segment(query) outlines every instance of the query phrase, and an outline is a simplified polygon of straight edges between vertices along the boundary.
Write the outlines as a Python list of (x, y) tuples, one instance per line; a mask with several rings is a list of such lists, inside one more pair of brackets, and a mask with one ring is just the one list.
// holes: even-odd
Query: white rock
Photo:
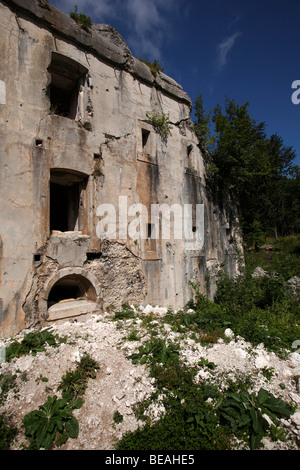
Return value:
[(300, 411), (298, 411), (292, 415), (291, 418), (292, 422), (296, 425), (300, 427)]
[(300, 354), (296, 352), (294, 352), (290, 354), (290, 358), (292, 363), (296, 365), (300, 365)]
[(289, 395), (292, 400), (296, 403), (300, 404), (300, 396), (295, 393), (291, 392), (290, 391)]
[(152, 306), (148, 304), (147, 306), (143, 308), (143, 313), (148, 314), (152, 312), (153, 312), (153, 308)]
[(262, 444), (263, 444), (265, 449), (268, 450), (273, 450), (274, 448), (274, 443), (271, 442), (268, 438), (264, 437), (262, 440)]
[(210, 373), (208, 371), (200, 370), (198, 374), (197, 373), (198, 377), (199, 377), (203, 379), (208, 379), (210, 377)]
[(269, 426), (274, 425), (273, 421), (271, 419), (268, 415), (264, 413), (262, 416), (267, 422), (268, 422)]
[(165, 307), (159, 307), (157, 306), (153, 308), (153, 312), (156, 314), (163, 315), (167, 313), (168, 311), (169, 310)]
[(260, 353), (256, 359), (255, 360), (255, 364), (256, 368), (261, 369), (262, 369), (269, 366), (270, 362), (270, 359), (268, 355), (264, 355)]
[(244, 359), (248, 358), (249, 356), (249, 355), (244, 349), (240, 348), (236, 348), (235, 350), (235, 354), (240, 357)]
[(34, 357), (32, 356), (24, 356), (17, 360), (18, 369), (22, 372), (27, 371), (31, 368), (34, 361)]
[(232, 339), (234, 337), (234, 333), (233, 332), (230, 328), (227, 328), (224, 333), (225, 337), (228, 338)]
[(81, 356), (79, 351), (77, 350), (73, 352), (71, 356), (72, 363), (73, 362), (80, 362)]
[(252, 277), (256, 278), (261, 277), (263, 277), (267, 275), (267, 273), (264, 269), (260, 267), (256, 267), (252, 275)]
[(164, 329), (167, 333), (171, 332), (172, 328), (171, 325), (167, 324), (164, 324)]

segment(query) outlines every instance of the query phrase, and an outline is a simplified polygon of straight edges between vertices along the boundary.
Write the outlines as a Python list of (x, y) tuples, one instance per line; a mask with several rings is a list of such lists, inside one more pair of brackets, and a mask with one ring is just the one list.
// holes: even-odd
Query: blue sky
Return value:
[(112, 25), (120, 32), (134, 55), (152, 61), (156, 59), (160, 61), (166, 73), (180, 83), (194, 102), (200, 92), (203, 96), (205, 108), (210, 111), (218, 103), (223, 105), (226, 96), (234, 100), (239, 104), (250, 103), (249, 111), (252, 118), (260, 122), (265, 122), (268, 136), (275, 133), (282, 137), (285, 145), (293, 147), (297, 155), (295, 163), (300, 165), (300, 104), (296, 105), (292, 102), (292, 95), (296, 90), (292, 88), (293, 81), (299, 80), (300, 88), (300, 0), (110, 0), (50, 0), (50, 3), (66, 13), (74, 10), (74, 5), (78, 4), (78, 11), (90, 16), (94, 23), (106, 23)]

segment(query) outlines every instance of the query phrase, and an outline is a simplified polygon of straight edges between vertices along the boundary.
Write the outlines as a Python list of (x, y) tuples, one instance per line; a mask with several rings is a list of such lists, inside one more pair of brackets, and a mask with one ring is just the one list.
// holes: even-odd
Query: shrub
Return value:
[(164, 70), (164, 69), (162, 65), (158, 60), (154, 60), (152, 63), (144, 59), (140, 58), (139, 59), (140, 61), (144, 63), (150, 67), (151, 73), (156, 77), (159, 71), (163, 72)]
[(47, 401), (36, 410), (29, 413), (23, 418), (23, 425), (25, 429), (25, 435), (30, 439), (29, 449), (38, 449), (43, 448), (47, 450), (51, 449), (55, 445), (60, 446), (66, 442), (70, 436), (72, 438), (77, 438), (79, 430), (78, 420), (72, 415), (73, 410), (81, 407), (83, 403), (83, 399), (79, 398), (76, 400), (69, 401), (69, 397), (64, 397), (59, 400), (55, 394), (53, 397), (48, 397)]
[(95, 360), (88, 354), (84, 354), (81, 359), (74, 371), (70, 370), (63, 376), (57, 390), (62, 390), (62, 393), (69, 393), (75, 398), (83, 395), (86, 389), (88, 380), (90, 378), (96, 378), (96, 372), (99, 368), (99, 366)]
[(7, 393), (12, 389), (17, 389), (16, 384), (16, 374), (11, 374), (9, 371), (8, 373), (0, 374), (0, 406), (3, 404), (6, 399)]
[(51, 332), (46, 330), (42, 331), (37, 331), (31, 332), (26, 335), (21, 342), (14, 341), (7, 347), (6, 352), (6, 359), (9, 363), (14, 357), (20, 357), (30, 353), (34, 355), (38, 352), (45, 351), (45, 345), (47, 344), (53, 347), (58, 347), (61, 341), (58, 337), (53, 335)]
[(171, 129), (169, 117), (169, 114), (161, 114), (152, 110), (154, 111), (148, 112), (146, 113), (148, 118), (149, 118), (154, 129), (160, 136), (161, 137), (163, 142), (166, 143)]
[(11, 445), (11, 444), (17, 435), (18, 433), (17, 427), (14, 425), (10, 416), (6, 414), (2, 413), (1, 415), (0, 413), (0, 450), (9, 450)]
[(75, 6), (75, 10), (74, 12), (70, 12), (70, 17), (75, 20), (77, 24), (79, 24), (81, 28), (88, 32), (90, 29), (92, 25), (92, 23), (91, 18), (82, 13), (78, 13), (78, 8), (76, 4)]
[[(225, 398), (220, 400), (217, 409), (220, 418), (224, 420), (230, 424), (235, 434), (246, 434), (249, 439), (250, 449), (257, 449), (262, 439), (270, 430), (270, 423), (265, 419), (264, 415), (267, 415), (272, 421), (275, 424), (279, 424), (278, 418), (289, 418), (292, 413), (291, 407), (279, 398), (275, 398), (274, 395), (261, 388), (257, 394), (244, 391), (239, 393), (231, 392), (225, 395)], [(274, 424), (272, 429), (274, 435)]]

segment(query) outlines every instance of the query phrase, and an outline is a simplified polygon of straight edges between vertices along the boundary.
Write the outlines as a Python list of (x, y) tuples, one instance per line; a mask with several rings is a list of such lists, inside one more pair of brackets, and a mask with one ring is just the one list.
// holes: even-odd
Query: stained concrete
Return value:
[[(225, 201), (222, 205), (211, 196), (206, 186), (204, 162), (191, 121), (191, 101), (181, 85), (163, 73), (153, 74), (148, 66), (133, 56), (124, 40), (114, 28), (104, 25), (94, 25), (89, 32), (84, 31), (75, 21), (51, 5), (37, 0), (0, 0), (0, 60), (3, 65), (0, 76), (0, 123), (2, 145), (0, 149), (0, 241), (0, 315), (1, 335), (10, 335), (26, 327), (47, 323), (49, 316), (47, 301), (51, 291), (45, 288), (67, 268), (69, 275), (93, 276), (97, 308), (101, 311), (111, 305), (120, 306), (125, 302), (169, 306), (179, 309), (194, 295), (189, 281), (196, 282), (201, 291), (213, 297), (215, 290), (214, 278), (219, 268), (224, 265), (231, 276), (237, 272), (242, 243), (237, 208), (234, 201)], [(120, 197), (127, 198), (128, 207), (141, 203), (149, 210), (152, 204), (179, 204), (204, 204), (204, 239), (200, 249), (188, 250), (184, 239), (162, 239), (134, 239), (121, 236), (118, 215)], [(100, 220), (98, 209), (101, 204), (110, 204), (117, 210), (116, 225), (118, 238), (100, 239), (96, 230)], [(171, 130), (167, 140), (162, 139), (149, 118), (151, 110), (169, 117)], [(52, 194), (57, 184), (61, 186), (57, 194)], [(60, 224), (63, 217), (68, 218), (66, 225)], [(145, 147), (145, 132), (150, 134)]]

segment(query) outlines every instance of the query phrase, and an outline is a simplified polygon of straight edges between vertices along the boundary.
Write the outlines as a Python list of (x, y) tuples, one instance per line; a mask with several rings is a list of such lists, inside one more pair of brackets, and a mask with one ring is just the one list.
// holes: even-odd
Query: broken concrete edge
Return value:
[(131, 55), (129, 48), (123, 49), (102, 37), (95, 29), (87, 32), (80, 27), (72, 18), (49, 3), (47, 9), (40, 0), (0, 0), (4, 5), (9, 6), (16, 15), (21, 14), (26, 15), (40, 24), (48, 28), (53, 32), (60, 36), (73, 42), (78, 46), (84, 48), (85, 51), (93, 54), (101, 60), (103, 60), (126, 71), (139, 80), (151, 86), (155, 87), (178, 101), (183, 102), (192, 108), (192, 101), (188, 95), (176, 81), (162, 72), (158, 72), (156, 78), (152, 73), (148, 65), (147, 65), (137, 58)]

